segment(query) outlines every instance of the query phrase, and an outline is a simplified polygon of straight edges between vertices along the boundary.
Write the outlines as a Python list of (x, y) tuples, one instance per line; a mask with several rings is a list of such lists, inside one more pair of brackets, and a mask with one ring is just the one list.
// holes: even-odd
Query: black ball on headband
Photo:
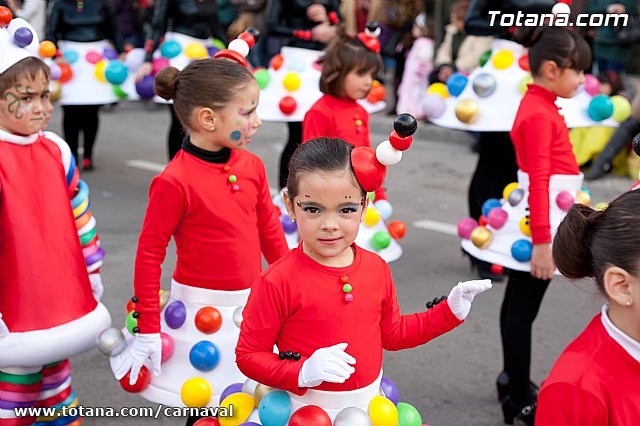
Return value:
[(379, 26), (378, 22), (372, 21), (368, 21), (365, 28), (371, 32), (375, 32), (379, 27)]
[(640, 132), (639, 134), (635, 136), (632, 142), (633, 149), (635, 153), (639, 156), (640, 156)]
[(250, 33), (254, 38), (256, 43), (257, 43), (261, 35), (260, 31), (255, 28), (251, 27), (250, 27), (246, 29), (245, 32)]
[(404, 113), (399, 115), (398, 115), (394, 121), (394, 125), (393, 126), (396, 133), (401, 137), (407, 137), (413, 135), (417, 129), (418, 124), (415, 118), (410, 114)]

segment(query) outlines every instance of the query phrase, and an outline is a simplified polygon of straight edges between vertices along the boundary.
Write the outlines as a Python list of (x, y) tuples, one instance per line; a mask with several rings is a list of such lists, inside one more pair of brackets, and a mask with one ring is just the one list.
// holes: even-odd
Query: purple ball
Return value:
[(103, 57), (110, 60), (114, 60), (118, 58), (118, 54), (116, 50), (114, 48), (110, 47), (105, 47), (103, 51)]
[(385, 377), (382, 377), (380, 386), (386, 398), (392, 401), (394, 405), (397, 405), (400, 399), (399, 393), (398, 389), (396, 385), (392, 380)]
[(61, 69), (56, 63), (52, 63), (49, 65), (50, 69), (50, 75), (52, 80), (58, 80), (60, 77), (62, 73)]
[(165, 320), (168, 326), (173, 329), (177, 329), (183, 325), (186, 319), (186, 307), (182, 301), (174, 301), (166, 307), (165, 312)]
[(33, 40), (33, 35), (30, 29), (25, 27), (21, 27), (16, 30), (14, 34), (14, 41), (16, 45), (22, 48), (28, 46)]
[(286, 234), (290, 234), (296, 232), (297, 230), (297, 226), (295, 222), (290, 219), (287, 215), (282, 215), (280, 220), (284, 231)]
[(446, 104), (444, 98), (437, 94), (429, 94), (423, 98), (422, 104), (422, 108), (424, 116), (428, 119), (441, 117), (444, 112), (446, 108)]
[(206, 47), (207, 49), (208, 55), (211, 57), (213, 57), (220, 49), (214, 46), (208, 46)]
[(141, 80), (136, 83), (136, 91), (142, 99), (150, 99), (155, 96), (154, 83), (154, 76), (148, 75)]
[(223, 391), (220, 396), (220, 403), (222, 403), (226, 397), (232, 394), (242, 392), (243, 383), (235, 383), (226, 387)]

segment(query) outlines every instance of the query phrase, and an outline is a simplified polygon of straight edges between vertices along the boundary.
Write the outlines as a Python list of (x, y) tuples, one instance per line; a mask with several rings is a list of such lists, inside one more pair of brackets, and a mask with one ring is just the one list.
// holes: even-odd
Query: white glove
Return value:
[(104, 292), (104, 288), (102, 282), (100, 273), (92, 273), (88, 275), (90, 281), (93, 297), (99, 302)]
[(315, 351), (304, 363), (300, 371), (298, 382), (299, 387), (313, 387), (317, 386), (323, 382), (344, 383), (356, 369), (348, 364), (356, 364), (355, 358), (345, 352), (348, 343), (341, 343), (330, 347), (321, 348)]
[(161, 354), (162, 346), (160, 332), (153, 334), (136, 334), (135, 338), (131, 344), (121, 353), (115, 356), (115, 366), (114, 371), (116, 380), (119, 380), (127, 374), (131, 370), (130, 379), (130, 385), (134, 385), (137, 381), (139, 373), (146, 360), (150, 358), (154, 375), (159, 375), (161, 371)]
[(4, 321), (2, 319), (2, 315), (0, 312), (0, 339), (1, 339), (8, 336), (10, 332)]
[(461, 282), (454, 286), (447, 299), (448, 304), (453, 314), (460, 320), (464, 320), (470, 312), (471, 304), (476, 295), (489, 289), (493, 286), (488, 278), (484, 280), (476, 280)]

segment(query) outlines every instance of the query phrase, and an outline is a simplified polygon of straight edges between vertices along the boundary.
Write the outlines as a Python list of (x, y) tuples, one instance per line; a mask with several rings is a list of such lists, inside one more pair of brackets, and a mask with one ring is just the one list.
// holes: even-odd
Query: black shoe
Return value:
[(516, 405), (511, 399), (508, 395), (502, 403), (502, 408), (504, 420), (504, 424), (513, 425), (516, 420), (524, 423), (529, 426), (533, 426), (535, 421), (536, 403), (535, 401), (527, 405), (521, 406)]
[[(502, 403), (509, 394), (510, 389), (509, 388), (509, 378), (508, 374), (503, 370), (498, 376), (496, 382), (498, 397), (498, 401)], [(530, 381), (529, 386), (530, 395), (532, 400), (536, 401), (538, 396), (539, 388), (536, 384)]]

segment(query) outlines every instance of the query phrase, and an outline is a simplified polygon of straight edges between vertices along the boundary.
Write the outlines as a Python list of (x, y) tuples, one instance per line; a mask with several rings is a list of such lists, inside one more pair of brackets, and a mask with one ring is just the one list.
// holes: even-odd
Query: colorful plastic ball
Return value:
[(242, 392), (246, 393), (252, 396), (254, 395), (256, 387), (257, 387), (258, 383), (254, 380), (247, 378), (244, 382), (242, 388)]
[(372, 421), (373, 426), (397, 426), (398, 422), (398, 412), (396, 406), (387, 398), (380, 396), (374, 396), (369, 405), (369, 415)]
[(241, 392), (239, 393), (235, 393), (228, 396), (221, 402), (220, 407), (224, 408), (233, 413), (233, 416), (220, 416), (218, 419), (221, 426), (236, 426), (242, 423), (249, 418), (254, 408), (254, 400), (252, 396)]
[(133, 393), (138, 393), (146, 389), (149, 385), (151, 381), (151, 376), (146, 366), (142, 366), (137, 379), (136, 383), (132, 385), (130, 383), (130, 377), (131, 371), (127, 372), (125, 376), (120, 379), (119, 382), (121, 386), (126, 392)]
[(192, 43), (187, 45), (184, 50), (184, 54), (190, 59), (202, 59), (207, 58), (208, 54), (207, 49), (202, 45), (198, 43)]
[(143, 77), (140, 81), (136, 82), (135, 86), (137, 94), (143, 99), (150, 99), (155, 96), (154, 83), (154, 76), (148, 75)]
[(261, 401), (263, 397), (274, 390), (275, 389), (271, 387), (260, 383), (256, 386), (253, 397), (255, 403), (255, 407), (258, 408)]
[(55, 56), (57, 50), (55, 44), (49, 40), (45, 40), (40, 43), (39, 50), (39, 55), (44, 58), (51, 58)]
[(595, 210), (599, 211), (603, 211), (607, 209), (608, 207), (608, 203), (604, 202), (599, 202), (601, 203), (597, 203), (594, 207)]
[(508, 200), (509, 204), (513, 207), (517, 206), (520, 202), (524, 199), (525, 193), (524, 189), (520, 188), (518, 188), (513, 190), (509, 193)]
[(125, 324), (128, 331), (131, 335), (135, 335), (135, 332), (132, 330), (137, 327), (137, 319), (133, 316), (135, 312), (136, 311), (133, 311), (129, 312), (126, 318)]
[(64, 59), (70, 64), (74, 64), (79, 58), (79, 57), (78, 53), (74, 50), (66, 50), (63, 54)]
[(518, 86), (518, 90), (521, 96), (525, 94), (528, 89), (528, 85), (533, 84), (533, 78), (530, 74), (526, 74), (520, 81)]
[(495, 77), (492, 75), (487, 73), (483, 73), (476, 76), (473, 81), (472, 86), (475, 93), (481, 98), (487, 97), (493, 94), (497, 87), (497, 83)]
[(375, 250), (381, 250), (385, 249), (390, 246), (391, 241), (391, 237), (389, 233), (385, 231), (377, 231), (372, 237), (370, 241), (371, 247)]
[(509, 68), (513, 64), (514, 60), (514, 56), (512, 52), (508, 50), (502, 50), (493, 55), (492, 62), (494, 67), (499, 70), (503, 70)]
[(588, 206), (590, 206), (592, 201), (592, 197), (591, 197), (590, 193), (584, 190), (581, 190), (577, 192), (576, 197), (578, 203)]
[(291, 426), (331, 426), (332, 424), (331, 419), (327, 413), (320, 407), (313, 405), (308, 405), (300, 408), (291, 415), (288, 425)]
[(480, 115), (479, 106), (475, 100), (468, 99), (464, 99), (457, 103), (455, 107), (455, 115), (461, 122), (469, 124), (475, 122)]
[(237, 36), (238, 39), (242, 39), (243, 40), (248, 44), (249, 48), (253, 48), (256, 42), (260, 35), (259, 31), (255, 30), (256, 31), (250, 31), (254, 29), (249, 28), (248, 31), (245, 31), (241, 33)]
[(291, 234), (297, 231), (297, 224), (293, 221), (290, 219), (288, 215), (282, 215), (280, 219), (281, 224), (286, 235), (287, 234)]
[(294, 92), (299, 89), (301, 82), (300, 78), (298, 74), (293, 72), (289, 72), (291, 73), (286, 74), (282, 81), (282, 84), (285, 89), (290, 92)]
[(446, 104), (444, 98), (438, 94), (432, 93), (425, 96), (422, 101), (422, 111), (425, 117), (429, 119), (434, 118), (440, 118), (444, 112), (446, 108)]
[(55, 102), (59, 101), (62, 95), (62, 86), (60, 82), (58, 81), (52, 81), (51, 83), (50, 94), (50, 98), (51, 102)]
[(160, 47), (160, 52), (162, 56), (168, 59), (174, 58), (180, 54), (182, 50), (181, 46), (177, 41), (173, 40), (169, 40), (162, 43)]
[(85, 58), (88, 62), (95, 65), (96, 64), (100, 61), (102, 60), (102, 55), (98, 52), (91, 50), (86, 53)]
[(7, 27), (13, 18), (13, 15), (11, 11), (8, 7), (2, 6), (0, 6), (0, 26), (3, 27)]
[(385, 87), (377, 80), (373, 82), (373, 83), (366, 97), (367, 102), (374, 104), (382, 101), (385, 99), (386, 93)]
[(372, 426), (371, 420), (368, 414), (359, 408), (355, 407), (349, 407), (340, 411), (336, 416), (333, 423), (333, 426)]
[(587, 93), (592, 96), (598, 95), (600, 90), (600, 83), (598, 78), (591, 74), (584, 74), (584, 88)]
[(590, 197), (594, 196), (593, 195), (591, 191), (591, 190), (586, 187), (581, 187), (581, 189), (579, 190), (586, 192), (589, 196)]
[(482, 67), (487, 63), (491, 56), (492, 52), (491, 50), (486, 50), (481, 56), (479, 62), (480, 67)]
[(239, 53), (245, 58), (248, 54), (250, 49), (248, 43), (244, 40), (236, 38), (236, 39), (230, 41), (228, 47), (228, 49), (235, 51)]
[(504, 200), (508, 200), (509, 196), (513, 190), (518, 189), (518, 185), (519, 186), (518, 182), (513, 182), (509, 184), (503, 189), (503, 198)]
[(152, 61), (152, 68), (151, 75), (155, 77), (159, 71), (171, 65), (168, 59), (163, 57), (157, 57), (159, 58), (154, 58)]
[(145, 61), (146, 53), (144, 49), (139, 48), (135, 48), (128, 52), (125, 57), (124, 62), (127, 67), (130, 71), (137, 71), (140, 67)]
[(485, 249), (492, 243), (493, 239), (493, 234), (485, 226), (479, 226), (474, 229), (470, 235), (470, 239), (473, 244), (477, 247), (481, 249)]
[(386, 166), (394, 165), (400, 162), (402, 158), (402, 152), (394, 148), (387, 139), (379, 144), (376, 148), (376, 157), (380, 163)]
[(563, 211), (568, 211), (575, 202), (573, 195), (566, 191), (562, 191), (557, 194), (556, 199), (556, 203), (559, 208)]
[(217, 418), (213, 417), (203, 417), (195, 422), (194, 424), (193, 422), (193, 426), (220, 426), (220, 423)]
[(234, 324), (239, 328), (240, 328), (243, 318), (242, 314), (244, 307), (245, 306), (238, 306), (234, 311), (232, 316), (233, 318)]
[(189, 355), (189, 360), (192, 366), (196, 369), (203, 372), (208, 372), (214, 369), (218, 364), (220, 360), (220, 352), (217, 346), (213, 343), (209, 341), (204, 340), (195, 344), (191, 349)]
[(498, 199), (494, 198), (490, 198), (483, 203), (482, 208), (482, 214), (486, 217), (488, 217), (490, 211), (495, 208), (500, 208), (502, 205)]
[(121, 353), (126, 347), (126, 341), (122, 331), (114, 327), (109, 327), (98, 334), (97, 343), (97, 349), (103, 354), (112, 357)]
[(485, 215), (481, 215), (478, 220), (479, 226), (481, 226), (486, 227), (488, 224), (488, 220)]
[(173, 338), (169, 335), (167, 333), (161, 332), (161, 363), (163, 363), (170, 359), (174, 352), (175, 347)]
[(280, 100), (279, 104), (279, 108), (283, 114), (288, 115), (290, 115), (294, 113), (297, 108), (297, 103), (294, 98), (293, 98), (289, 96), (285, 96)]
[(187, 407), (201, 408), (207, 405), (211, 399), (212, 391), (208, 382), (202, 378), (196, 377), (186, 380), (181, 388), (180, 395), (183, 402)]
[(438, 82), (431, 84), (427, 89), (427, 94), (437, 94), (444, 98), (445, 99), (449, 97), (450, 95), (448, 91), (447, 87), (444, 83), (440, 82)]
[(624, 97), (619, 95), (615, 95), (610, 98), (613, 105), (613, 109), (612, 118), (619, 123), (621, 123), (629, 118), (631, 111), (631, 105), (629, 101)]
[(490, 272), (496, 275), (502, 275), (504, 272), (504, 268), (502, 265), (496, 264), (492, 264), (490, 267)]
[(263, 68), (256, 70), (253, 74), (259, 87), (261, 90), (265, 89), (268, 85), (270, 81), (270, 75), (267, 69)]
[(449, 93), (453, 96), (459, 96), (463, 91), (466, 86), (468, 81), (467, 77), (460, 73), (453, 73), (446, 81), (446, 85)]
[(520, 231), (527, 237), (531, 237), (530, 218), (526, 216), (520, 220), (519, 227)]
[(243, 391), (242, 390), (243, 383), (233, 383), (225, 388), (222, 392), (220, 396), (220, 401), (224, 401), (226, 397), (234, 393), (238, 393)]
[(405, 113), (401, 113), (394, 118), (393, 126), (394, 130), (399, 137), (404, 138), (411, 136), (416, 132), (418, 124), (416, 119), (411, 114)]
[(173, 302), (167, 306), (164, 312), (165, 321), (170, 328), (175, 329), (180, 328), (184, 323), (186, 319), (186, 307), (182, 301), (177, 300)]
[(613, 104), (609, 96), (603, 95), (595, 95), (591, 100), (588, 107), (588, 114), (591, 119), (595, 121), (600, 121), (604, 120), (608, 118), (612, 115), (613, 111)]
[(294, 72), (298, 73), (302, 73), (306, 69), (305, 65), (303, 61), (297, 58), (291, 58), (287, 63), (287, 69)]
[(508, 212), (501, 208), (493, 208), (487, 216), (488, 225), (495, 229), (501, 229), (507, 221), (508, 217)]
[(207, 53), (209, 57), (215, 57), (213, 56), (221, 50), (221, 49), (218, 48), (214, 46), (209, 45), (207, 46), (206, 47)]
[(197, 329), (203, 333), (208, 334), (212, 334), (216, 332), (221, 328), (222, 324), (222, 316), (218, 309), (211, 307), (203, 307), (196, 313), (195, 320), (195, 324)]
[(522, 70), (527, 71), (527, 72), (530, 71), (529, 61), (528, 54), (524, 54), (520, 56), (518, 60), (518, 64)]
[(118, 54), (116, 50), (114, 48), (110, 47), (105, 47), (103, 50), (103, 57), (109, 60), (114, 60), (118, 58)]
[(106, 66), (106, 62), (102, 60), (100, 60), (95, 64), (94, 77), (101, 82), (106, 83), (107, 81), (105, 75)]
[(13, 36), (15, 44), (19, 47), (25, 47), (31, 44), (33, 40), (33, 33), (29, 28), (25, 27), (20, 27), (15, 31)]
[(398, 416), (398, 426), (422, 426), (422, 419), (420, 414), (417, 409), (408, 403), (401, 402), (397, 404)]
[(254, 422), (245, 422), (243, 423), (242, 423), (238, 426), (262, 426), (261, 424)]
[(128, 75), (128, 71), (124, 63), (118, 60), (114, 60), (109, 63), (104, 72), (106, 80), (110, 83), (114, 85), (119, 85), (125, 82)]
[(50, 76), (51, 80), (58, 80), (60, 77), (62, 73), (60, 66), (57, 63), (53, 62), (49, 64), (50, 72)]
[(164, 309), (170, 298), (170, 291), (164, 290), (160, 290), (159, 293), (160, 310)]
[(383, 376), (380, 383), (380, 387), (384, 396), (388, 399), (395, 405), (397, 405), (400, 399), (399, 391), (396, 384), (390, 379), (384, 376)]
[(525, 239), (521, 239), (516, 241), (512, 244), (511, 251), (513, 258), (520, 262), (528, 262), (531, 258), (533, 246), (531, 242)]
[(392, 216), (393, 212), (393, 208), (390, 202), (386, 200), (382, 199), (384, 200), (379, 200), (374, 203), (374, 207), (378, 210), (382, 219), (387, 220)]
[(114, 93), (119, 99), (123, 99), (128, 97), (128, 95), (120, 86), (116, 85), (112, 85), (112, 88)]
[(272, 57), (269, 66), (276, 71), (280, 69), (283, 64), (284, 60), (283, 56), (281, 54), (277, 54)]
[(473, 230), (479, 226), (477, 221), (474, 218), (468, 217), (463, 219), (458, 222), (457, 229), (459, 237), (465, 239), (469, 239), (471, 234)]
[(214, 39), (211, 43), (211, 45), (219, 49), (220, 50), (224, 49), (227, 47), (223, 41), (219, 39)]
[(286, 425), (291, 413), (291, 401), (287, 392), (280, 390), (275, 390), (264, 396), (259, 405), (258, 412), (260, 420), (263, 426), (282, 426)]
[(399, 220), (390, 222), (388, 226), (388, 231), (392, 238), (396, 240), (400, 240), (406, 235), (407, 229), (405, 223)]

